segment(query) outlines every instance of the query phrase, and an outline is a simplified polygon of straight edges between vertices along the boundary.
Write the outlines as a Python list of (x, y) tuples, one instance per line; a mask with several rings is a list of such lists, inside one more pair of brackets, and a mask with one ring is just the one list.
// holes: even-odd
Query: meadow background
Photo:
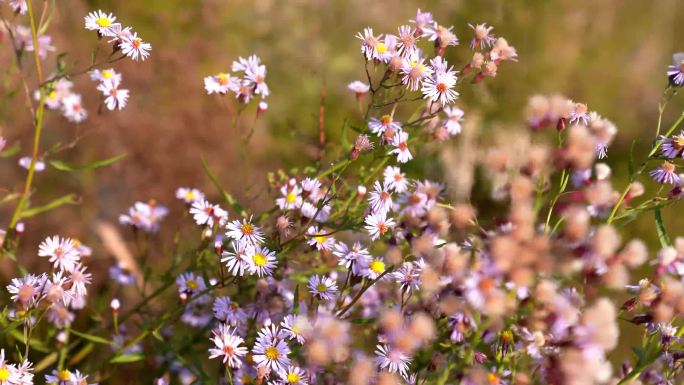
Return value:
[[(318, 132), (321, 91), (325, 90), (325, 128), (328, 142), (336, 141), (345, 118), (357, 123), (361, 121), (354, 97), (345, 87), (351, 80), (366, 80), (356, 32), (371, 24), (377, 33), (394, 32), (393, 27), (415, 16), (416, 8), (431, 11), (443, 25), (452, 25), (464, 46), (472, 34), (466, 23), (488, 22), (518, 50), (519, 62), (503, 66), (495, 80), (464, 88), (457, 105), (466, 111), (466, 132), (430, 157), (419, 157), (408, 170), (447, 180), (450, 194), (457, 198), (474, 185), (476, 200), (489, 201), (487, 186), (480, 186), (473, 162), (482, 156), (481, 148), (491, 144), (517, 146), (515, 138), (528, 133), (524, 123), (524, 108), (531, 95), (560, 93), (584, 103), (614, 122), (620, 130), (606, 160), (613, 168), (617, 190), (624, 188), (630, 147), (634, 139), (638, 162), (642, 160), (654, 134), (659, 96), (666, 84), (665, 72), (673, 52), (684, 51), (684, 2), (676, 0), (535, 0), (521, 1), (499, 0), (402, 1), (332, 0), (150, 0), (104, 1), (60, 0), (49, 31), (58, 50), (43, 63), (53, 69), (57, 53), (68, 52), (66, 59), (78, 69), (88, 65), (97, 38), (83, 27), (83, 17), (91, 10), (113, 11), (124, 24), (131, 25), (153, 46), (152, 56), (142, 64), (123, 61), (114, 65), (124, 74), (124, 86), (132, 91), (128, 107), (121, 112), (98, 114), (95, 106), (99, 97), (92, 81), (83, 76), (75, 80), (75, 91), (82, 93), (91, 117), (83, 124), (74, 126), (56, 113), (48, 113), (42, 148), (79, 139), (76, 145), (49, 157), (80, 164), (126, 152), (126, 158), (111, 166), (93, 171), (66, 173), (50, 168), (36, 176), (33, 204), (37, 205), (71, 192), (81, 197), (82, 204), (60, 208), (25, 222), (27, 229), (19, 256), (27, 267), (44, 262), (35, 257), (38, 243), (50, 234), (77, 237), (95, 249), (92, 268), (97, 284), (115, 262), (98, 237), (95, 224), (99, 221), (114, 222), (134, 201), (153, 199), (170, 207), (172, 213), (163, 225), (161, 237), (171, 237), (180, 224), (190, 225), (183, 204), (173, 197), (177, 186), (196, 186), (215, 199), (217, 194), (201, 169), (200, 155), (204, 157), (225, 188), (254, 213), (271, 207), (274, 195), (267, 190), (266, 172), (308, 165), (318, 156)], [(267, 81), (272, 91), (267, 112), (254, 124), (252, 111), (247, 111), (237, 125), (218, 97), (205, 95), (202, 77), (228, 69), (235, 58), (255, 53), (268, 67)], [(28, 155), (32, 137), (32, 125), (21, 85), (11, 64), (10, 36), (0, 31), (0, 95), (0, 130), (0, 134), (22, 147), (21, 155)], [(0, 195), (19, 190), (26, 172), (12, 160), (0, 160)], [(650, 214), (627, 226), (625, 238), (640, 237), (655, 250), (659, 244)], [(671, 235), (680, 235), (684, 222), (678, 203), (662, 213)], [(666, 126), (684, 107), (681, 96), (671, 103), (664, 120)], [(450, 53), (449, 62), (467, 63), (470, 50), (463, 47)], [(5, 227), (14, 204), (0, 205), (0, 227)], [(5, 282), (15, 274), (7, 263), (0, 266), (0, 281)], [(247, 147), (241, 137), (254, 125), (255, 132)], [(30, 64), (24, 71), (30, 85), (36, 85)], [(162, 260), (161, 249), (150, 254), (150, 260)], [(656, 186), (642, 178), (649, 194)], [(495, 204), (485, 216), (498, 216)], [(2, 7), (3, 16), (12, 19), (8, 7)]]

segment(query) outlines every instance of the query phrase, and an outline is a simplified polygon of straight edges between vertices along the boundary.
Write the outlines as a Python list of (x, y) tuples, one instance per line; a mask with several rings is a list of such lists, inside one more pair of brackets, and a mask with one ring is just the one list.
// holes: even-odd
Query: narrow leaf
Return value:
[(137, 362), (142, 360), (145, 359), (145, 355), (141, 353), (132, 353), (134, 354), (129, 354), (119, 355), (113, 358), (109, 361), (109, 363), (114, 364), (120, 364)]
[(113, 157), (83, 165), (72, 165), (62, 161), (56, 160), (50, 162), (50, 164), (58, 170), (70, 172), (77, 171), (89, 170), (103, 167), (112, 164), (125, 157), (127, 153), (123, 153)]
[(80, 201), (75, 194), (69, 194), (62, 197), (56, 199), (42, 206), (36, 207), (30, 209), (24, 210), (21, 214), (21, 218), (28, 218), (42, 213), (48, 211), (52, 210), (64, 205), (74, 205), (80, 203)]
[(91, 342), (101, 344), (107, 345), (111, 345), (114, 343), (102, 337), (101, 337), (85, 333), (79, 332), (75, 330), (71, 329), (70, 332), (75, 335)]
[(0, 157), (3, 158), (7, 158), (11, 157), (15, 155), (21, 151), (21, 147), (18, 143), (14, 145), (8, 148), (7, 148), (0, 152)]
[(247, 217), (247, 213), (245, 209), (240, 205), (234, 197), (223, 189), (216, 178), (211, 172), (208, 167), (208, 166), (203, 158), (200, 158), (202, 166), (207, 176), (214, 185), (219, 191), (222, 195), (224, 199), (239, 215), (243, 217)]
[(662, 247), (668, 247), (672, 245), (671, 241), (667, 234), (661, 215), (660, 208), (656, 208), (654, 209), (656, 229), (658, 236), (660, 242)]

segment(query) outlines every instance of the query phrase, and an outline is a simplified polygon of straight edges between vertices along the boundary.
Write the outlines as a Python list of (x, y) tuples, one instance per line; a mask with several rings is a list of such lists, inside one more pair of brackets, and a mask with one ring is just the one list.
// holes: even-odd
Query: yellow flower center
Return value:
[(66, 369), (58, 372), (57, 377), (60, 381), (69, 381), (71, 377), (71, 373), (67, 370)]
[(195, 195), (192, 191), (188, 191), (185, 195), (186, 200), (194, 200), (195, 196)]
[(254, 231), (254, 227), (250, 223), (246, 223), (241, 226), (241, 230), (243, 234), (247, 235), (251, 235)]
[(52, 91), (48, 94), (47, 98), (51, 100), (57, 99), (57, 92), (53, 90), (54, 91)]
[(319, 292), (326, 292), (327, 290), (327, 286), (323, 283), (321, 283), (316, 286), (316, 290)]
[(107, 79), (112, 78), (113, 74), (112, 71), (107, 70), (103, 70), (101, 73), (103, 78)]
[(256, 253), (252, 258), (255, 265), (260, 266), (260, 267), (265, 265), (267, 261), (267, 260), (266, 256), (262, 253)]
[(287, 381), (290, 383), (295, 383), (299, 381), (299, 375), (295, 373), (288, 373), (287, 377)]
[(321, 244), (325, 243), (326, 239), (326, 237), (319, 234), (318, 232), (317, 236), (314, 237), (314, 239), (317, 243)]
[(0, 382), (4, 382), (8, 380), (10, 375), (10, 371), (5, 367), (1, 367), (3, 368), (0, 368)]
[(280, 355), (279, 351), (274, 347), (272, 346), (267, 348), (265, 353), (266, 357), (270, 360), (274, 360), (278, 359)]
[(225, 73), (221, 73), (217, 75), (217, 79), (220, 85), (225, 85), (228, 83), (229, 79), (229, 75)]
[(370, 270), (377, 274), (382, 274), (385, 270), (385, 266), (384, 262), (377, 260), (373, 260), (370, 264), (369, 266)]
[(103, 28), (110, 27), (112, 23), (112, 22), (109, 18), (103, 17), (99, 17), (96, 21), (97, 25)]
[(196, 280), (188, 280), (186, 284), (189, 288), (194, 290), (198, 289), (199, 286)]
[(383, 115), (380, 119), (381, 124), (384, 126), (388, 126), (392, 121), (391, 116), (387, 114), (385, 115)]
[(385, 44), (381, 43), (378, 43), (376, 46), (376, 48), (379, 54), (383, 54), (387, 52), (388, 48)]
[(491, 385), (498, 385), (500, 382), (500, 380), (498, 376), (494, 373), (492, 373), (490, 372), (487, 377), (488, 383)]
[(286, 203), (291, 204), (295, 202), (297, 197), (297, 195), (291, 192), (287, 194), (286, 199)]

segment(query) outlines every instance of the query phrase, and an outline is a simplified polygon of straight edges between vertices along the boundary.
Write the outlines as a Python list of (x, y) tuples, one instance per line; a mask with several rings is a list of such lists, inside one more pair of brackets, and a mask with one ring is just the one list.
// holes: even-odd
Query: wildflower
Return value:
[(85, 28), (88, 30), (96, 30), (102, 36), (110, 36), (112, 26), (118, 23), (114, 23), (117, 18), (111, 13), (107, 14), (101, 10), (94, 12), (90, 12), (85, 18)]
[(213, 330), (212, 332), (214, 336), (212, 339), (216, 347), (209, 349), (210, 359), (222, 357), (222, 362), (231, 368), (239, 368), (242, 364), (241, 358), (247, 354), (247, 348), (243, 346), (239, 346), (245, 341), (240, 336), (236, 335), (234, 331), (228, 326), (224, 324), (220, 324), (218, 328)]
[(58, 370), (54, 369), (51, 374), (45, 375), (45, 379), (47, 384), (65, 385), (69, 385), (76, 384), (74, 376), (68, 369)]
[(394, 121), (392, 115), (386, 114), (379, 119), (375, 118), (371, 118), (368, 124), (368, 126), (371, 132), (379, 136), (383, 136), (386, 132), (392, 138), (396, 133), (401, 131), (401, 123)]
[(490, 53), (491, 64), (497, 65), (503, 61), (517, 61), (517, 52), (514, 47), (509, 45), (506, 39), (500, 37), (496, 41)]
[(376, 59), (378, 55), (378, 51), (377, 47), (380, 42), (382, 35), (374, 36), (372, 28), (365, 28), (362, 34), (360, 31), (356, 36), (358, 39), (362, 40), (361, 51), (364, 55), (367, 61), (368, 60)]
[(661, 145), (660, 147), (662, 155), (670, 159), (673, 159), (680, 156), (684, 156), (684, 131), (681, 131), (679, 135), (675, 135), (670, 138), (661, 135)]
[(262, 246), (255, 247), (251, 247), (247, 249), (247, 253), (248, 269), (250, 274), (255, 274), (260, 277), (266, 276), (270, 276), (277, 265), (276, 257), (274, 252)]
[(225, 94), (230, 90), (234, 88), (236, 84), (239, 84), (239, 80), (237, 77), (233, 77), (227, 73), (221, 73), (212, 76), (208, 76), (204, 78), (205, 89), (208, 94), (216, 93)]
[(38, 275), (28, 274), (22, 278), (12, 278), (10, 283), (7, 287), (8, 292), (11, 294), (11, 299), (16, 302), (21, 303), (24, 309), (28, 309), (34, 306), (41, 298), (44, 294), (43, 291), (47, 278), (45, 274)]
[(26, 13), (28, 9), (28, 6), (26, 2), (28, 0), (9, 0), (8, 2), (13, 11), (13, 12), (17, 13), (22, 14), (22, 15)]
[(354, 274), (359, 275), (363, 266), (367, 265), (370, 261), (371, 257), (367, 249), (361, 246), (360, 242), (355, 242), (351, 248), (346, 243), (340, 242), (335, 245), (333, 253), (335, 255), (339, 258), (338, 264), (347, 268), (351, 268)]
[(68, 281), (72, 285), (70, 290), (74, 293), (74, 296), (84, 297), (87, 293), (86, 285), (90, 285), (92, 281), (92, 274), (86, 272), (86, 267), (79, 263), (75, 267), (74, 269), (70, 271), (70, 275)]
[(372, 240), (375, 240), (381, 236), (387, 233), (395, 225), (395, 221), (391, 218), (387, 219), (386, 217), (386, 213), (370, 213), (365, 219), (365, 228), (368, 232)]
[(235, 72), (245, 72), (250, 68), (254, 69), (261, 65), (261, 61), (259, 57), (255, 55), (251, 55), (246, 59), (240, 56), (237, 61), (233, 61), (231, 69)]
[(370, 141), (369, 137), (363, 134), (359, 134), (356, 138), (352, 149), (349, 155), (349, 160), (353, 160), (357, 159), (360, 154), (365, 151), (372, 149), (374, 146), (372, 142)]
[(330, 250), (334, 246), (335, 242), (334, 238), (326, 235), (324, 231), (316, 226), (313, 226), (308, 228), (306, 233), (309, 237), (308, 244), (312, 246), (316, 247), (317, 250)]
[(234, 327), (241, 325), (248, 319), (246, 312), (243, 310), (237, 302), (231, 300), (231, 298), (227, 296), (217, 297), (215, 300), (212, 308), (215, 318)]
[(382, 258), (378, 257), (370, 260), (367, 265), (363, 267), (362, 273), (361, 275), (369, 279), (374, 280), (380, 277), (386, 270), (386, 265)]
[(403, 59), (401, 68), (402, 80), (402, 84), (406, 85), (409, 90), (414, 91), (418, 90), (424, 79), (432, 75), (432, 68), (424, 64), (424, 58), (421, 58), (418, 53), (413, 53)]
[(432, 25), (434, 22), (432, 14), (429, 12), (422, 12), (419, 8), (416, 13), (415, 19), (408, 20), (416, 25), (416, 32), (415, 30), (416, 35), (422, 36), (425, 28)]
[(383, 173), (383, 181), (384, 185), (398, 193), (401, 193), (407, 190), (408, 186), (408, 180), (405, 176), (401, 171), (399, 167), (393, 166), (387, 166)]
[(277, 326), (273, 325), (262, 328), (258, 333), (256, 343), (252, 350), (254, 362), (258, 368), (269, 368), (277, 372), (284, 370), (290, 363), (288, 356), (291, 352), (289, 347), (282, 337), (284, 336)]
[(570, 114), (569, 123), (588, 125), (589, 118), (587, 105), (582, 103), (575, 103), (573, 111)]
[(391, 348), (385, 344), (377, 344), (375, 353), (377, 357), (376, 358), (376, 362), (380, 369), (386, 369), (392, 373), (398, 372), (403, 375), (407, 375), (408, 367), (411, 361), (411, 358), (396, 348)]
[(347, 88), (351, 91), (355, 93), (356, 97), (357, 100), (361, 100), (362, 97), (370, 90), (370, 86), (360, 81), (356, 80), (348, 84)]
[(389, 190), (390, 188), (388, 184), (381, 185), (379, 181), (375, 181), (374, 185), (374, 189), (369, 195), (369, 201), (372, 212), (376, 213), (380, 213), (387, 214), (392, 208), (393, 201), (392, 200), (392, 196)]
[(79, 123), (84, 122), (88, 115), (87, 111), (83, 108), (81, 99), (81, 95), (75, 94), (71, 94), (62, 98), (62, 110), (65, 117), (70, 121), (74, 123)]
[(377, 56), (375, 59), (381, 62), (385, 63), (389, 63), (393, 58), (397, 56), (396, 48), (397, 44), (397, 37), (388, 33), (385, 37), (383, 42), (379, 42), (376, 47), (377, 52)]
[(291, 340), (295, 340), (301, 344), (305, 343), (312, 330), (312, 326), (308, 319), (305, 315), (287, 315), (279, 325), (283, 327), (282, 332), (284, 336)]
[(113, 110), (117, 109), (122, 110), (126, 106), (129, 95), (129, 90), (119, 88), (119, 83), (114, 80), (106, 80), (98, 85), (97, 89), (102, 93), (105, 98), (104, 102), (106, 106), (109, 110)]
[(204, 279), (202, 276), (196, 275), (192, 272), (186, 272), (181, 274), (177, 276), (176, 282), (178, 289), (179, 294), (185, 294), (191, 297), (207, 290), (207, 287)]
[(398, 162), (405, 163), (412, 159), (413, 157), (408, 147), (408, 133), (404, 132), (400, 132), (392, 139), (392, 144), (395, 148), (388, 153), (392, 154), (396, 154)]
[(407, 25), (399, 26), (398, 33), (398, 42), (397, 49), (399, 53), (402, 57), (408, 56), (415, 53), (418, 49), (416, 45), (419, 35), (416, 34), (416, 30)]
[(266, 72), (266, 65), (259, 65), (257, 66), (250, 66), (246, 68), (245, 73), (245, 78), (247, 85), (254, 88), (254, 93), (261, 96), (263, 99), (269, 95), (269, 88), (265, 82)]
[(68, 238), (63, 238), (56, 236), (46, 238), (39, 246), (39, 250), (38, 255), (42, 257), (49, 257), (49, 261), (53, 263), (53, 267), (66, 271), (72, 271), (80, 259), (80, 254), (75, 246), (74, 242)]
[(124, 214), (119, 217), (119, 222), (122, 224), (126, 224), (149, 233), (154, 233), (158, 231), (162, 220), (168, 215), (168, 210), (165, 206), (158, 204), (154, 201), (150, 201), (149, 203), (137, 202), (131, 207), (129, 208), (128, 215)]
[(121, 40), (120, 45), (123, 54), (129, 57), (136, 62), (139, 59), (143, 61), (150, 55), (149, 51), (152, 49), (151, 44), (143, 42), (135, 32), (131, 35), (127, 36)]
[(656, 182), (663, 184), (678, 184), (681, 180), (676, 172), (676, 166), (668, 161), (664, 161), (662, 165), (656, 169), (651, 171), (649, 174)]
[(226, 236), (237, 241), (244, 241), (256, 245), (262, 243), (264, 240), (264, 233), (260, 228), (252, 224), (250, 220), (244, 219), (241, 221), (237, 220), (227, 223), (227, 229)]
[(284, 384), (289, 385), (305, 385), (308, 383), (307, 374), (304, 370), (299, 367), (295, 366), (288, 366), (286, 370), (281, 370), (278, 374)]
[(243, 276), (245, 271), (249, 271), (249, 262), (247, 256), (248, 248), (253, 246), (243, 242), (232, 241), (231, 244), (233, 251), (223, 251), (222, 254), (221, 262), (225, 263), (229, 273), (234, 276)]
[(122, 81), (122, 75), (114, 70), (110, 68), (111, 69), (107, 69), (101, 70), (95, 69), (89, 72), (90, 78), (95, 81), (102, 82), (108, 79), (118, 84)]
[(448, 106), (443, 108), (443, 110), (447, 117), (448, 118), (443, 121), (443, 125), (448, 133), (453, 136), (460, 134), (462, 128), (460, 123), (463, 121), (464, 111), (456, 107), (450, 107)]
[[(28, 29), (22, 30), (23, 26), (16, 26), (16, 38), (21, 40), (17, 42), (18, 46), (22, 47), (25, 51), (30, 52), (35, 51), (34, 42)], [(37, 52), (40, 59), (45, 59), (49, 51), (50, 52), (55, 51), (56, 48), (51, 44), (52, 40), (50, 36), (46, 35), (39, 35), (36, 40), (38, 44)]]
[[(28, 170), (30, 167), (32, 161), (32, 157), (26, 156), (19, 159), (18, 164), (22, 167)], [(46, 167), (46, 163), (41, 160), (36, 160), (34, 166), (34, 171), (39, 172), (44, 171)]]
[(495, 28), (484, 23), (481, 24), (477, 24), (473, 26), (472, 24), (468, 24), (470, 28), (474, 30), (474, 36), (470, 43), (470, 48), (474, 49), (478, 47), (482, 49), (493, 45), (496, 40), (495, 36), (490, 32)]
[(407, 292), (419, 289), (421, 284), (420, 277), (422, 273), (422, 267), (425, 262), (421, 260), (414, 263), (410, 261), (404, 262), (400, 268), (396, 272), (392, 273), (393, 278), (400, 284), (401, 289)]
[(432, 77), (428, 77), (424, 79), (421, 91), (425, 98), (433, 102), (439, 101), (444, 106), (453, 102), (458, 97), (458, 93), (453, 90), (457, 79), (454, 71), (446, 71), (448, 72), (437, 73)]
[(314, 275), (309, 278), (308, 287), (312, 295), (315, 297), (325, 301), (329, 301), (333, 299), (335, 294), (338, 292), (338, 288), (336, 282), (332, 279), (328, 277), (318, 275)]
[(176, 190), (176, 198), (182, 200), (186, 203), (191, 204), (196, 201), (204, 200), (204, 195), (199, 189), (193, 188), (181, 187)]
[(667, 74), (671, 84), (679, 87), (684, 86), (684, 53), (679, 53), (673, 54), (673, 64), (668, 67)]
[(209, 227), (213, 227), (215, 223), (222, 225), (228, 218), (228, 213), (219, 206), (212, 204), (205, 200), (198, 200), (193, 202), (189, 211), (195, 221), (199, 225), (205, 225)]
[(458, 39), (452, 31), (453, 30), (453, 26), (446, 28), (436, 23), (431, 26), (425, 27), (425, 33), (429, 41), (435, 41), (435, 46), (439, 49), (438, 53), (442, 56), (444, 52), (443, 51), (446, 47), (450, 46), (454, 46), (458, 45)]

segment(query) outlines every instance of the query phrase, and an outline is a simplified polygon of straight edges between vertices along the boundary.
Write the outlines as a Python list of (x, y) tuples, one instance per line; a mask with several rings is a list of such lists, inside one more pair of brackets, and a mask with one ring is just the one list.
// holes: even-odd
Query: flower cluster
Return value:
[(122, 54), (130, 58), (135, 61), (140, 60), (145, 60), (150, 55), (151, 45), (143, 41), (131, 27), (124, 27), (119, 23), (115, 22), (117, 18), (111, 13), (108, 14), (99, 9), (98, 11), (89, 13), (85, 18), (85, 29), (93, 31), (97, 31), (99, 37), (109, 38), (108, 42), (112, 43), (115, 51), (121, 50)]
[(265, 100), (270, 94), (269, 88), (265, 81), (266, 75), (266, 66), (261, 64), (261, 60), (257, 55), (252, 55), (246, 58), (239, 57), (237, 61), (233, 61), (231, 70), (234, 74), (227, 72), (223, 72), (210, 76), (204, 77), (204, 86), (207, 94), (211, 94), (215, 93), (224, 95), (230, 92), (234, 93), (236, 98), (240, 103), (247, 104), (255, 97), (260, 97), (261, 100), (258, 107), (260, 111), (266, 110), (268, 106)]

